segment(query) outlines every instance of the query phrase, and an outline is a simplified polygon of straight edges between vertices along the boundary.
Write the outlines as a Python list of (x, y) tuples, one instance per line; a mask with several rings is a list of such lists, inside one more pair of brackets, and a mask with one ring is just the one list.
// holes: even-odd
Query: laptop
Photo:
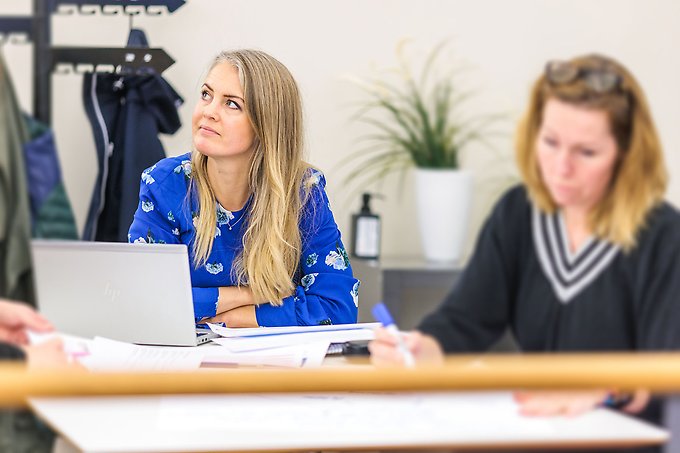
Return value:
[(138, 344), (159, 345), (193, 346), (207, 342), (216, 335), (204, 329), (195, 328), (188, 254), (186, 245), (168, 244), (142, 244), (33, 240), (31, 246), (39, 311), (61, 332), (91, 338), (97, 336)]

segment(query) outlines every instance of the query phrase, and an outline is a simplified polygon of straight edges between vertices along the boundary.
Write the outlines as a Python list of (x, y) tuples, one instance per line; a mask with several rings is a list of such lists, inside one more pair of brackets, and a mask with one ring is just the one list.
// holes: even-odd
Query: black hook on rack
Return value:
[(175, 62), (163, 49), (142, 47), (136, 48), (51, 47), (51, 24), (50, 15), (55, 14), (73, 14), (77, 12), (83, 15), (91, 16), (100, 12), (104, 15), (111, 15), (123, 13), (130, 17), (131, 26), (133, 17), (143, 12), (149, 15), (160, 15), (165, 8), (171, 14), (185, 4), (185, 0), (33, 0), (33, 14), (29, 16), (0, 16), (0, 46), (6, 42), (17, 43), (33, 42), (33, 68), (34, 116), (47, 124), (51, 123), (51, 73), (104, 71), (122, 74), (139, 74), (162, 73)]
[[(0, 36), (2, 36), (0, 41), (5, 42), (9, 41), (15, 43), (29, 42), (31, 39), (33, 31), (33, 25), (32, 18), (19, 16), (5, 16), (0, 18)], [(18, 36), (24, 37), (23, 41), (19, 40)]]
[(101, 10), (101, 14), (107, 16), (118, 15), (120, 12), (122, 8), (118, 5), (102, 5), (100, 6)]
[(31, 41), (27, 35), (23, 34), (6, 34), (0, 33), (0, 47), (6, 44), (6, 43), (22, 45), (23, 44), (29, 44)]
[[(163, 14), (163, 9), (159, 7), (154, 7), (153, 5), (149, 5), (145, 7), (145, 13), (149, 16), (159, 16)], [(168, 10), (170, 12), (169, 7)]]
[[(122, 12), (127, 15), (136, 15), (140, 14), (142, 10), (148, 15), (156, 16), (162, 14), (163, 7), (171, 14), (185, 4), (185, 0), (49, 0), (50, 4), (50, 11), (59, 14), (73, 14), (76, 10), (85, 15), (92, 15), (99, 11), (104, 15), (116, 15)], [(83, 8), (87, 6), (95, 8)], [(116, 8), (105, 8), (112, 6)], [(67, 8), (71, 6), (74, 8)]]
[(89, 5), (80, 5), (78, 8), (79, 14), (85, 16), (89, 16), (96, 15), (98, 11), (98, 7), (93, 7)]
[(174, 64), (174, 60), (161, 48), (100, 48), (78, 47), (54, 47), (52, 50), (53, 62), (52, 70), (57, 69), (59, 73), (63, 73), (66, 65), (70, 65), (74, 72), (80, 73), (85, 72), (105, 72), (128, 73), (161, 73)]

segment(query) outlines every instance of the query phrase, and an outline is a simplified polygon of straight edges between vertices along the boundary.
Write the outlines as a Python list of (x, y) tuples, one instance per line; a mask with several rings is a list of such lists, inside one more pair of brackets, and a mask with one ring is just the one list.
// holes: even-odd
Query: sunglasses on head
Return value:
[(589, 89), (599, 94), (603, 94), (608, 93), (620, 88), (622, 77), (611, 69), (607, 68), (582, 68), (569, 61), (553, 60), (546, 64), (545, 74), (547, 79), (551, 84), (556, 85), (571, 83), (579, 79), (583, 81)]

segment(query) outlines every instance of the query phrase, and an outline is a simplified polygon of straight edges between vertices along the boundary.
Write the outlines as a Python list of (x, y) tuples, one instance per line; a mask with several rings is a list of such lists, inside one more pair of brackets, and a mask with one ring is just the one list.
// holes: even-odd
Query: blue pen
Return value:
[(386, 330), (387, 330), (394, 336), (397, 341), (397, 349), (401, 352), (404, 362), (407, 367), (411, 367), (415, 366), (415, 360), (411, 352), (407, 347), (392, 317), (384, 303), (378, 303), (373, 307), (372, 312), (374, 318), (382, 324)]

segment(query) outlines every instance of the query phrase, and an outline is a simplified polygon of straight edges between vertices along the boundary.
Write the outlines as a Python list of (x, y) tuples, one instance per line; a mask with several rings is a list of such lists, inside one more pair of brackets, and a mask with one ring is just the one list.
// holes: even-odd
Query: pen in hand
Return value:
[(415, 366), (415, 360), (411, 352), (407, 347), (401, 334), (387, 308), (383, 303), (378, 303), (373, 307), (372, 312), (374, 318), (382, 324), (384, 328), (390, 332), (393, 335), (397, 342), (397, 347), (400, 352), (407, 367), (411, 367)]

